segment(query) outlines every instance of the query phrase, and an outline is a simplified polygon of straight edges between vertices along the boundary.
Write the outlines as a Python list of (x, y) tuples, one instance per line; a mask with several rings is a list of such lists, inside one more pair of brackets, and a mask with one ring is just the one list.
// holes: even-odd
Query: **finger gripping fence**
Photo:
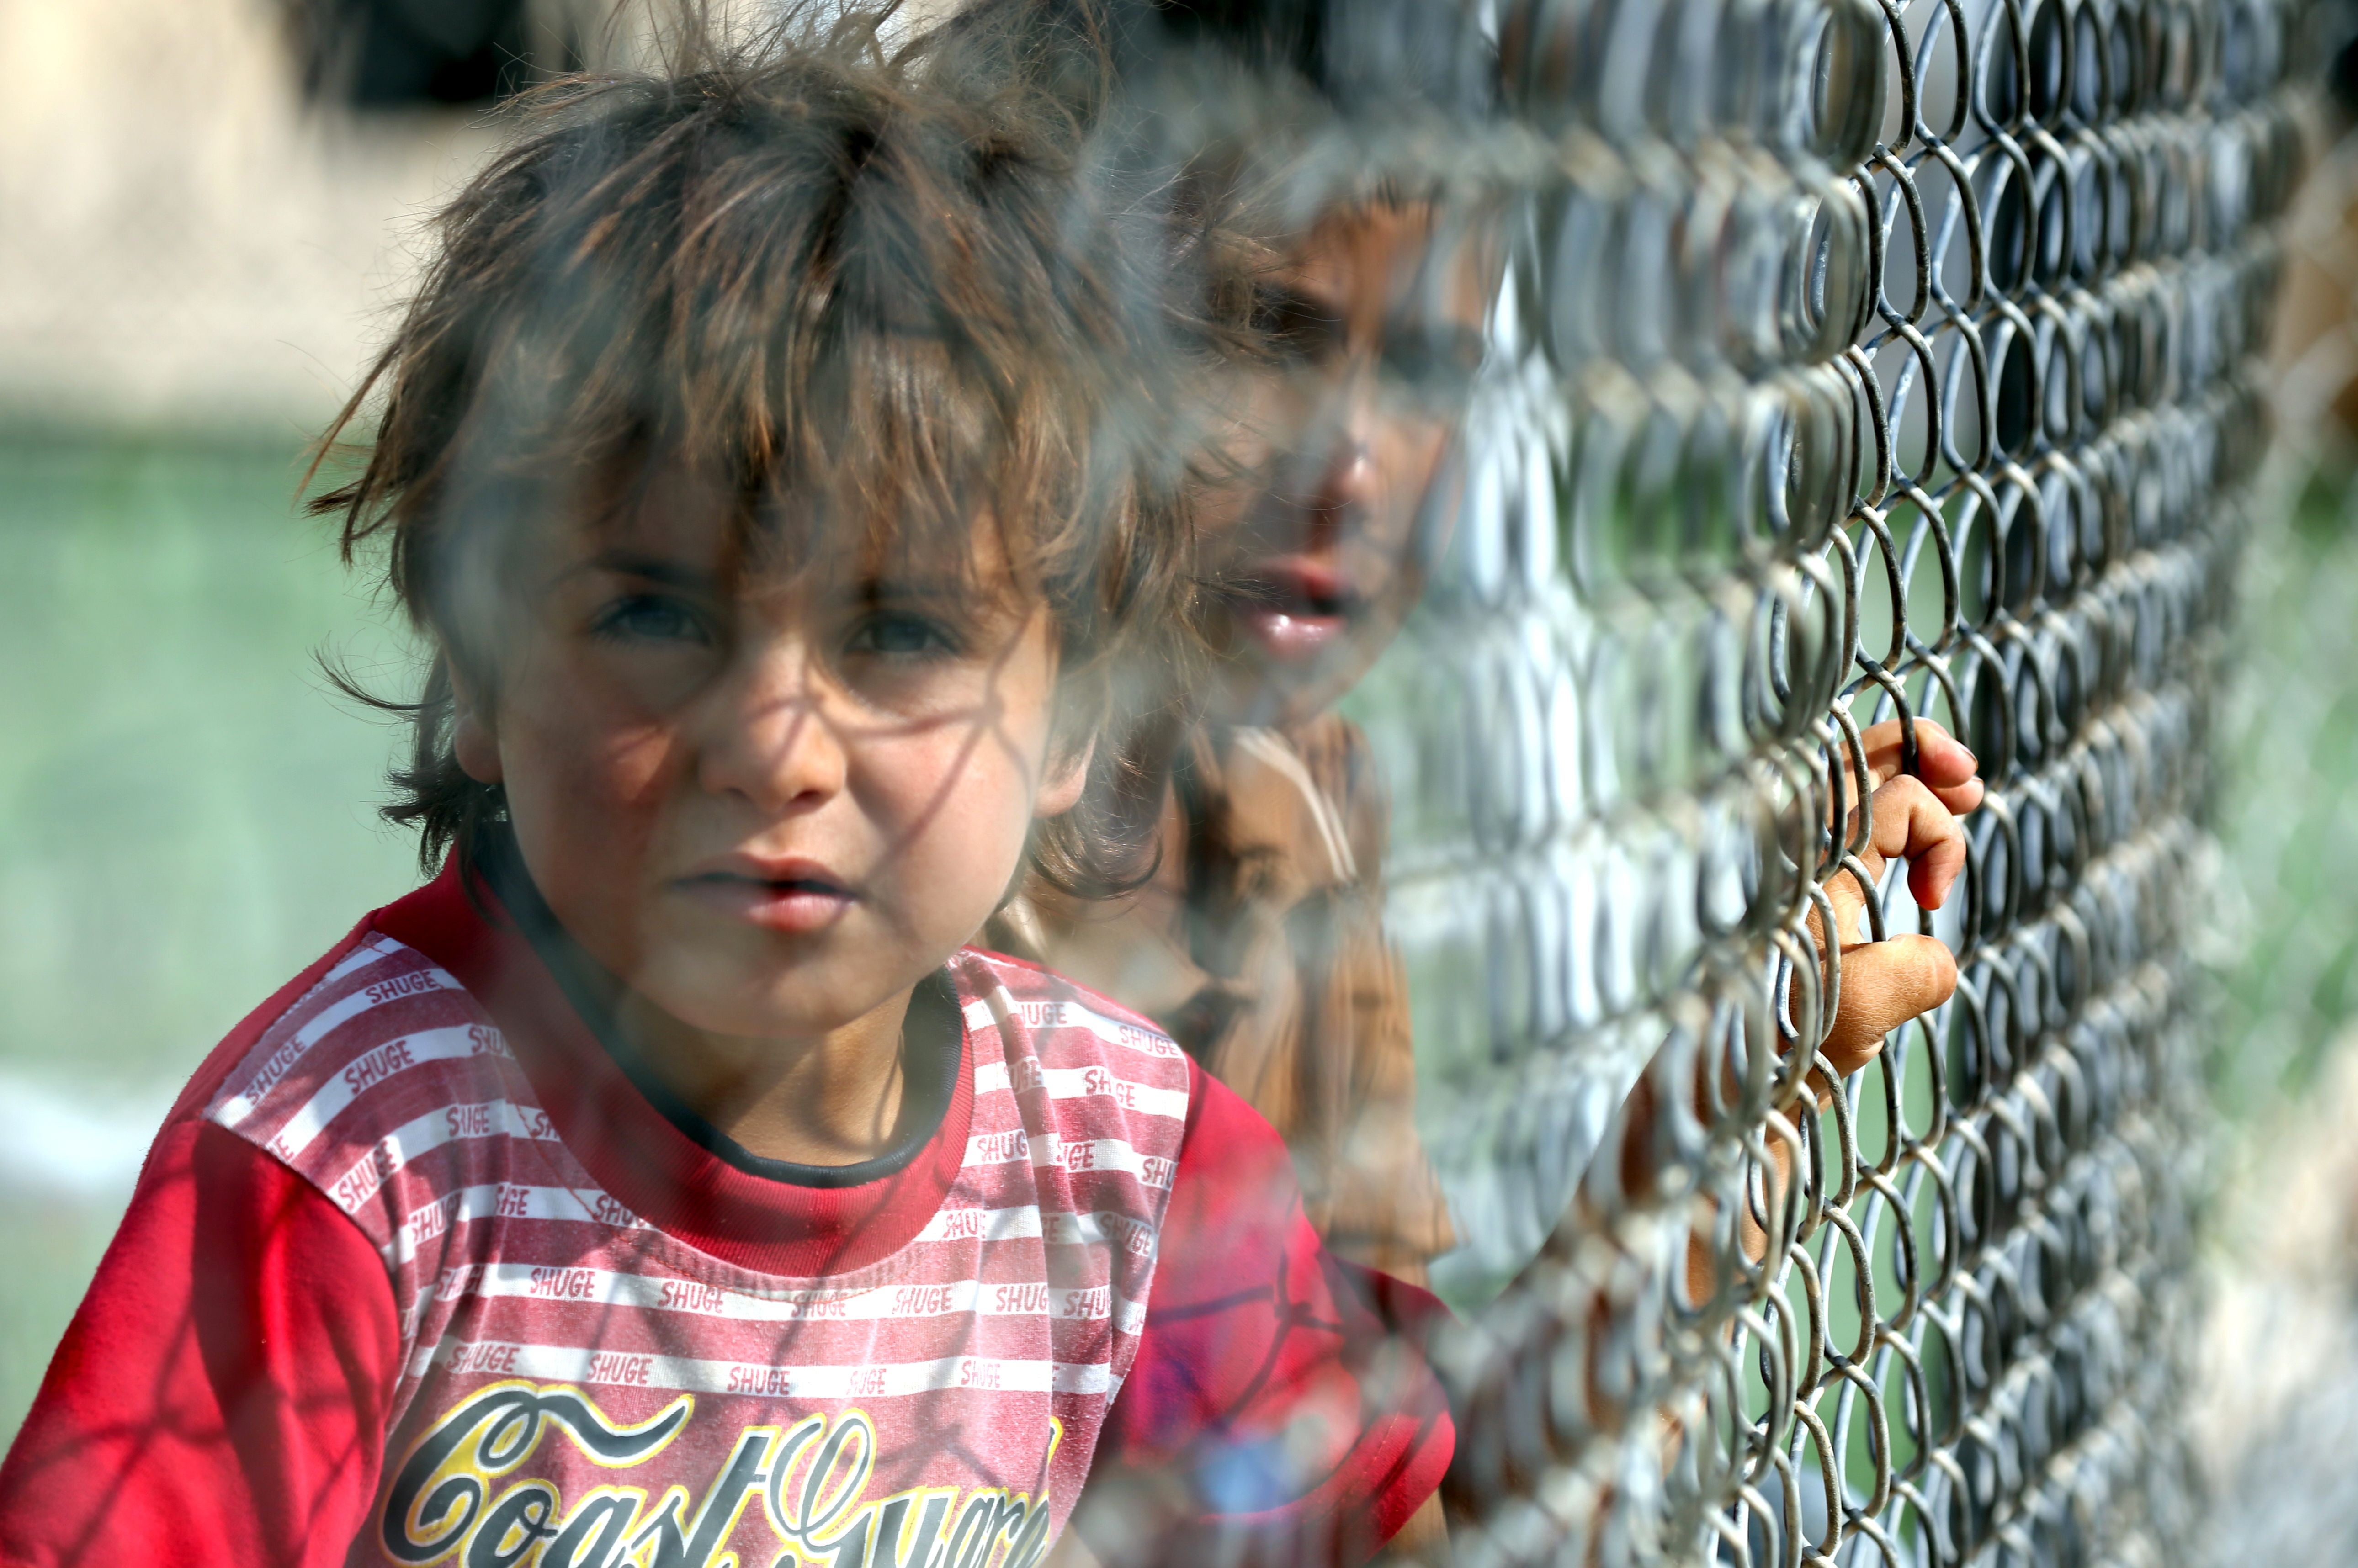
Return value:
[[(1540, 1262), (1435, 1354), (1466, 1397), (1454, 1546), (1458, 1563), (2077, 1563), (2177, 1561), (2199, 1502), (2177, 1422), (2193, 1317), (2188, 1198), (2199, 1089), (2186, 942), (2199, 876), (2223, 617), (2266, 429), (2258, 367), (2278, 269), (2276, 228), (2300, 162), (2289, 81), (2304, 14), (2276, 0), (1510, 0), (1495, 21), (1504, 100), (1551, 147), (1546, 174), (1520, 191), (1498, 332), (1507, 367), (1480, 394), (1462, 519), (1418, 623), (1364, 697), (1399, 789), (1392, 915), (1417, 1000), (1424, 1122), (1467, 1240), (1442, 1282), (1477, 1299), (1538, 1250)], [(1940, 911), (1918, 910), (1897, 866), (1870, 880), (1863, 727), (1891, 718), (1936, 719), (1973, 748), (1991, 793), (1966, 823), (1969, 868)], [(1866, 887), (1864, 937), (1925, 931), (1952, 946), (1962, 976), (1952, 1002), (1900, 1031), (1819, 1110), (1805, 1079), (1839, 1006), (1844, 960), (1821, 936), (1841, 880)], [(1617, 1110), (1643, 1075), (1646, 1149), (1616, 1148)]]

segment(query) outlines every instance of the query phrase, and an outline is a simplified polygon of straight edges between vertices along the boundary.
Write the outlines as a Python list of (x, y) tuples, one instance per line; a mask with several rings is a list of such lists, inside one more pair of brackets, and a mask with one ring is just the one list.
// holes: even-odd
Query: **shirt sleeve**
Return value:
[(1408, 1337), (1390, 1331), (1402, 1292), (1430, 1303), (1415, 1287), (1378, 1280), (1328, 1254), (1305, 1217), (1289, 1154), (1273, 1130), (1232, 1091), (1197, 1069), (1138, 1354), (1109, 1413), (1075, 1521), (1093, 1551), (1110, 1565), (1171, 1563), (1358, 1563), (1370, 1558), (1436, 1487), (1454, 1451), (1454, 1431), (1442, 1389)]
[(399, 1371), (399, 1325), (386, 1266), (359, 1229), (310, 1184), (233, 1133), (189, 1117), (168, 1123), (152, 1152), (122, 1225), (50, 1365), (36, 1400), (0, 1471), (0, 1562), (34, 1568), (95, 1568), (122, 1563), (319, 1568), (344, 1563), (375, 1493), (387, 1411)]

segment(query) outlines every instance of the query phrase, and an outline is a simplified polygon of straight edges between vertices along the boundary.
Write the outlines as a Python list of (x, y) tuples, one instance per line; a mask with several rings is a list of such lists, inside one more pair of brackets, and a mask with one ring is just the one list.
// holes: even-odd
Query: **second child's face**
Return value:
[(973, 591), (974, 574), (811, 568), (786, 581), (732, 581), (725, 508), (685, 483), (664, 483), (657, 497), (612, 524), (551, 542), (533, 574), (514, 633), (499, 654), (496, 690), (464, 694), (458, 754), (471, 774), (503, 783), (517, 842), (532, 876), (569, 935), (644, 1000), (692, 1028), (737, 1037), (810, 1037), (846, 1026), (891, 1005), (971, 936), (1005, 892), (1034, 819), (1071, 806), (1086, 759), (1051, 757), (1055, 648), (1044, 611)]
[(1220, 454), (1235, 471), (1206, 498), (1205, 516), (1213, 591), (1206, 632), (1221, 660), (1212, 702), (1217, 718), (1280, 726), (1311, 718), (1355, 684), (1391, 639), (1423, 589), (1422, 561), (1434, 541), (1419, 533), (1445, 513), (1451, 498), (1439, 492), (1467, 386), (1481, 358), (1489, 291), (1482, 254), (1468, 244), (1443, 245), (1431, 207), (1376, 205), (1342, 210), (1314, 227), (1261, 291), (1261, 316), (1279, 362), (1253, 375)]

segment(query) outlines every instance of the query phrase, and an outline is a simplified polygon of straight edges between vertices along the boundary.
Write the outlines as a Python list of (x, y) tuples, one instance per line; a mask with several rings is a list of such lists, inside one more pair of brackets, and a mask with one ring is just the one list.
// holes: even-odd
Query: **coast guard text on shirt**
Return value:
[(721, 1563), (1017, 1568), (1044, 1555), (1086, 1476), (1105, 1412), (1134, 1356), (1188, 1102), (1185, 1058), (1165, 1037), (1058, 978), (968, 952), (952, 960), (975, 1088), (963, 1165), (942, 1205), (909, 1246), (859, 1271), (800, 1280), (759, 1274), (702, 1253), (652, 1226), (602, 1190), (568, 1148), (488, 1012), (455, 979), (412, 949), (377, 935), (356, 947), (265, 1033), (207, 1114), (308, 1178), (371, 1238), (390, 1270), (406, 1342), (376, 1505), (353, 1561), (552, 1568), (710, 1568)]

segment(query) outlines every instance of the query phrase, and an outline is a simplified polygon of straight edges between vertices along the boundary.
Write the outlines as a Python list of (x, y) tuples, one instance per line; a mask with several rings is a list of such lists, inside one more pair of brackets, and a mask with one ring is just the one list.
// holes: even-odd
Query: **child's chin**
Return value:
[(846, 973), (841, 961), (823, 962), (815, 955), (800, 962), (779, 962), (774, 952), (748, 952), (739, 944), (700, 943), (646, 967), (632, 987), (644, 1000), (677, 1022), (705, 1033), (748, 1039), (810, 1038), (844, 1027), (880, 1006), (895, 989), (886, 976)]
[(679, 994), (648, 999), (687, 1026), (708, 1035), (751, 1040), (803, 1040), (827, 1034), (856, 1020), (863, 1010), (829, 1004), (829, 999), (754, 993), (723, 997), (708, 990), (700, 995)]

